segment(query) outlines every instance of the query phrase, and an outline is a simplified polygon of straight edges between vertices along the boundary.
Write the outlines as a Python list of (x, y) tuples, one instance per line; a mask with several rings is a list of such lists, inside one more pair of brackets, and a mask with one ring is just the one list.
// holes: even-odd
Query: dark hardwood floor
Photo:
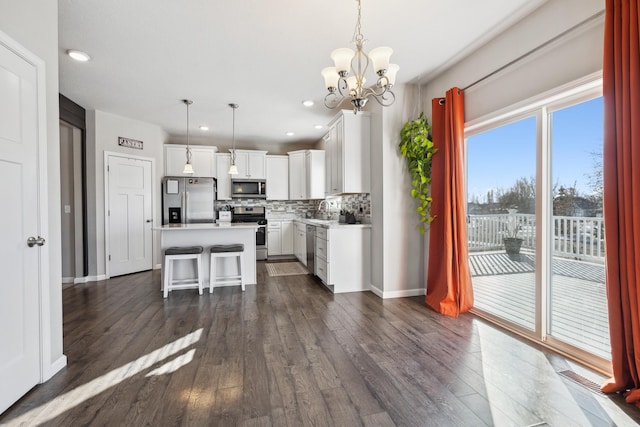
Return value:
[(636, 425), (640, 411), (623, 403), (620, 396), (603, 396), (557, 372), (570, 370), (599, 382), (600, 378), (557, 355), (506, 333), (469, 314), (456, 319), (440, 316), (424, 305), (423, 297), (382, 300), (370, 292), (333, 295), (307, 275), (269, 277), (262, 261), (258, 266), (258, 286), (249, 286), (243, 294), (239, 287), (219, 288), (200, 297), (195, 290), (174, 291), (166, 300), (161, 297), (159, 271), (141, 273), (98, 282), (64, 288), (64, 349), (69, 365), (45, 384), (39, 385), (0, 417), (1, 425), (228, 426), (484, 426), (583, 426)]

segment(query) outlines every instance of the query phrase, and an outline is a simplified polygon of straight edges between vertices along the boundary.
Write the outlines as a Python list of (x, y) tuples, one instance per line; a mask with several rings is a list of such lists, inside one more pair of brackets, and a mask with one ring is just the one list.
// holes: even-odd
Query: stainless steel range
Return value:
[(256, 232), (256, 260), (267, 260), (267, 231), (266, 233), (267, 223), (266, 216), (264, 207), (236, 207), (233, 209), (232, 220), (233, 223), (252, 222), (257, 222), (260, 226)]

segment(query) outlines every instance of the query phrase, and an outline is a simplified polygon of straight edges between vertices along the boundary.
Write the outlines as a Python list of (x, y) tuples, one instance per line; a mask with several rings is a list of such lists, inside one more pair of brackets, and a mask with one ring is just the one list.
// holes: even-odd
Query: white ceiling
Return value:
[[(228, 104), (233, 101), (241, 106), (236, 112), (236, 140), (266, 145), (287, 142), (315, 142), (323, 136), (327, 129), (313, 129), (316, 124), (326, 125), (335, 112), (322, 105), (326, 91), (319, 70), (331, 64), (329, 53), (337, 47), (350, 47), (356, 19), (357, 1), (349, 0), (59, 0), (60, 92), (85, 108), (99, 110), (158, 125), (175, 138), (183, 138), (186, 133), (186, 108), (180, 100), (186, 98), (195, 101), (190, 108), (190, 135), (196, 141), (202, 135), (210, 143), (231, 140), (232, 111)], [(395, 49), (391, 61), (401, 66), (396, 84), (426, 80), (520, 19), (546, 0), (400, 0), (362, 0), (362, 32), (368, 41), (365, 51), (384, 44)], [(93, 59), (87, 63), (77, 63), (63, 53), (68, 49), (85, 50)], [(316, 101), (312, 108), (303, 107), (302, 100)], [(211, 130), (204, 134), (197, 127), (203, 123)], [(294, 137), (284, 136), (287, 131), (296, 132)]]

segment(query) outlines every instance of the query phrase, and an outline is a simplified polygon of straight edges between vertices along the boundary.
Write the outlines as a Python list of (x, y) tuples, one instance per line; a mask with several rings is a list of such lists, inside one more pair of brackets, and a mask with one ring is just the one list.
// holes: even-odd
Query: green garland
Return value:
[(406, 158), (408, 163), (408, 169), (411, 174), (412, 180), (412, 185), (411, 196), (419, 201), (420, 205), (416, 209), (419, 215), (420, 223), (418, 227), (422, 235), (425, 230), (424, 225), (432, 222), (434, 218), (430, 214), (430, 207), (432, 199), (430, 195), (431, 172), (432, 166), (432, 158), (436, 150), (433, 143), (429, 138), (428, 134), (431, 127), (422, 112), (418, 119), (408, 121), (404, 125), (400, 133), (400, 139), (399, 148), (402, 156)]

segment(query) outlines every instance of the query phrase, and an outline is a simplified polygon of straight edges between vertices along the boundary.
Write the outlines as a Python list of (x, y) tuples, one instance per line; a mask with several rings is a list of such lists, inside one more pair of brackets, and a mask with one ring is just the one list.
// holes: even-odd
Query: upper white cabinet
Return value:
[(217, 200), (231, 200), (231, 185), (230, 176), (228, 172), (230, 164), (230, 154), (217, 153), (215, 157), (216, 168), (218, 172), (217, 177)]
[(306, 150), (305, 155), (305, 167), (306, 179), (305, 186), (307, 199), (325, 199), (325, 150)]
[(306, 199), (305, 155), (304, 149), (300, 151), (289, 152), (289, 200), (302, 200)]
[(214, 146), (190, 146), (192, 155), (191, 162), (195, 174), (184, 174), (183, 171), (186, 160), (186, 145), (164, 144), (164, 151), (165, 166), (164, 173), (165, 176), (185, 176), (208, 177), (216, 177), (216, 169), (215, 154), (218, 149)]
[(325, 154), (324, 150), (300, 150), (289, 152), (289, 200), (297, 200), (322, 199), (325, 197)]
[(289, 200), (289, 158), (285, 155), (266, 155), (266, 172), (267, 192), (266, 196), (267, 200)]
[(241, 179), (266, 179), (266, 155), (267, 151), (245, 150), (236, 149), (236, 165), (238, 169), (238, 175), (234, 178)]
[(370, 114), (366, 112), (360, 112), (355, 116), (351, 110), (341, 110), (329, 125), (329, 131), (324, 139), (326, 152), (326, 195), (336, 195), (346, 193), (370, 193)]

